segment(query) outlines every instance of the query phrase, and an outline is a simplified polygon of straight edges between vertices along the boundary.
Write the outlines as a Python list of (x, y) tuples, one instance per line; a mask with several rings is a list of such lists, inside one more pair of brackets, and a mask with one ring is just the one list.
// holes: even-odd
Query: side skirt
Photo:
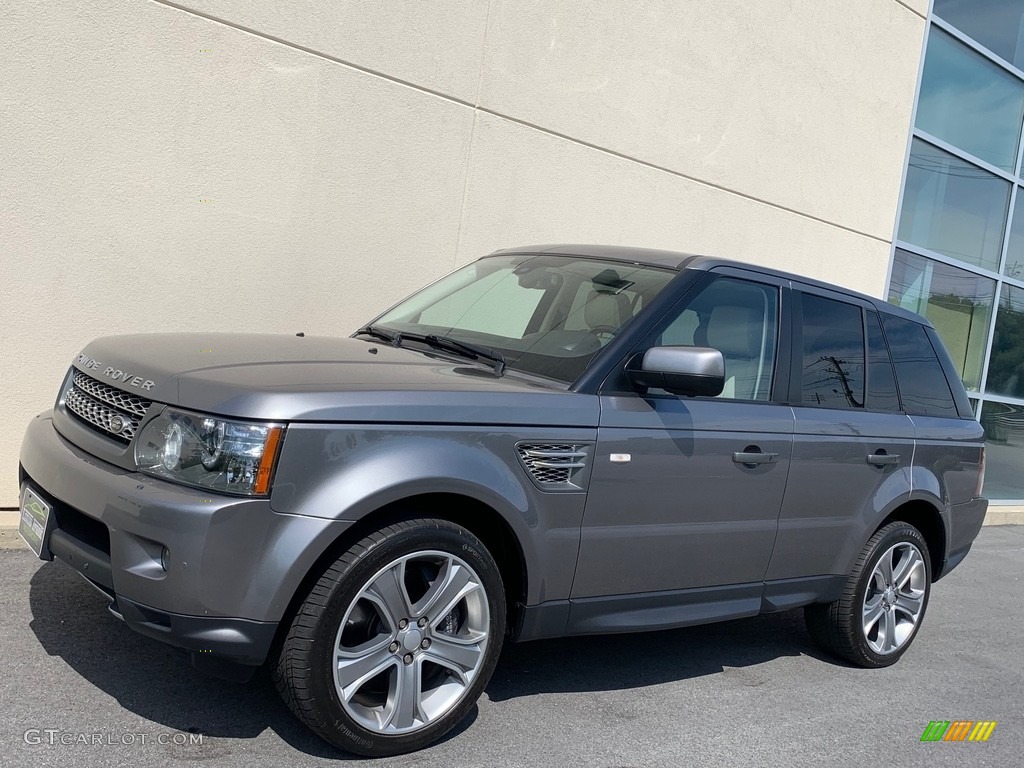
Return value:
[(829, 575), (735, 585), (553, 601), (525, 608), (514, 640), (521, 641), (576, 635), (655, 631), (723, 621), (789, 610), (817, 602), (830, 602), (840, 597), (846, 576)]

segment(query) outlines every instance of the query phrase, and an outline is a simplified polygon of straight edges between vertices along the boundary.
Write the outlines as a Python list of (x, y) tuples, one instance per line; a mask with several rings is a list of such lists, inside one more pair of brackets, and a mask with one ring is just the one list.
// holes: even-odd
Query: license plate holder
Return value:
[(23, 486), (20, 498), (20, 507), (19, 534), (32, 551), (42, 560), (52, 560), (48, 545), (49, 534), (53, 526), (52, 505), (41, 497), (41, 495), (27, 484)]

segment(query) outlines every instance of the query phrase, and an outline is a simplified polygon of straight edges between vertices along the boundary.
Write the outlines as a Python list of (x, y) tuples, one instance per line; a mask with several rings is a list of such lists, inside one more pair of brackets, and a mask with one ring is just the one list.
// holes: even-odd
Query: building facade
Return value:
[(949, 344), (991, 438), (987, 492), (1001, 501), (1024, 499), (1016, 467), (1024, 465), (1015, 426), (1024, 415), (1024, 370), (1017, 372), (1017, 319), (1024, 310), (1024, 221), (1019, 144), (1024, 97), (1018, 2), (966, 0), (793, 0), (789, 2), (658, 0), (637, 4), (611, 0), (302, 0), (286, 4), (268, 0), (26, 0), (8, 7), (0, 34), (0, 150), (0, 326), (11, 373), (0, 378), (0, 412), (13, 431), (0, 445), (0, 511), (17, 505), (17, 451), (22, 427), (50, 405), (71, 360), (92, 337), (114, 333), (206, 330), (342, 335), (423, 283), (492, 250), (532, 242), (597, 242), (701, 252), (790, 270), (880, 296), (927, 314)]
[(1024, 3), (1017, 0), (934, 0), (929, 14), (923, 60), (887, 291), (890, 301), (927, 316), (937, 328), (955, 360), (989, 439), (985, 492), (996, 503), (1020, 503), (1024, 498), (1024, 194), (1020, 194), (1022, 179), (1021, 136), (1024, 119)]

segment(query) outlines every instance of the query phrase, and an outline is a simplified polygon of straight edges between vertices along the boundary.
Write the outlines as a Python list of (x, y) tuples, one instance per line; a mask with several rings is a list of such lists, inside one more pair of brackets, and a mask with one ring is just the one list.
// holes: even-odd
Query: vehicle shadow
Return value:
[[(29, 599), (32, 616), (30, 627), (47, 653), (60, 658), (78, 674), (133, 713), (172, 730), (229, 738), (254, 738), (269, 728), (295, 749), (315, 757), (346, 759), (353, 757), (330, 747), (307, 729), (293, 716), (276, 692), (267, 669), (261, 669), (249, 684), (239, 685), (204, 675), (190, 667), (188, 654), (132, 632), (106, 610), (107, 600), (70, 569), (54, 562), (42, 565), (31, 578)], [(811, 644), (798, 611), (744, 620), (664, 632), (552, 640), (507, 645), (485, 695), (495, 702), (546, 692), (579, 692), (635, 688), (722, 672), (723, 668), (749, 666), (784, 656), (810, 655), (821, 658)], [(470, 717), (444, 739), (449, 740), (470, 727), (478, 712), (475, 707)]]
[(56, 562), (41, 565), (30, 580), (29, 601), (32, 617), (30, 627), (48, 655), (59, 657), (78, 674), (133, 713), (172, 730), (230, 738), (254, 738), (269, 727), (294, 748), (312, 756), (337, 759), (351, 757), (334, 749), (306, 728), (291, 713), (277, 694), (267, 669), (260, 669), (249, 684), (241, 685), (211, 677), (191, 668), (188, 654), (132, 632), (107, 610), (108, 601), (72, 570)]
[(850, 666), (815, 647), (805, 628), (801, 609), (712, 624), (656, 632), (576, 637), (507, 645), (487, 691), (491, 700), (498, 701), (542, 693), (590, 692), (629, 689), (680, 681), (723, 672), (727, 668), (749, 667), (786, 656), (806, 656), (839, 666)]

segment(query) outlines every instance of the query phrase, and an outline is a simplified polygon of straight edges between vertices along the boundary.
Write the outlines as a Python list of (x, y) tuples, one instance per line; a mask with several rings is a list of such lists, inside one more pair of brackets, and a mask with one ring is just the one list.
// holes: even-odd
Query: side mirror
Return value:
[(686, 346), (664, 346), (649, 348), (636, 366), (636, 357), (627, 369), (627, 378), (636, 389), (656, 388), (665, 390), (675, 395), (696, 396), (717, 396), (722, 392), (725, 383), (724, 360), (721, 352), (715, 348)]

